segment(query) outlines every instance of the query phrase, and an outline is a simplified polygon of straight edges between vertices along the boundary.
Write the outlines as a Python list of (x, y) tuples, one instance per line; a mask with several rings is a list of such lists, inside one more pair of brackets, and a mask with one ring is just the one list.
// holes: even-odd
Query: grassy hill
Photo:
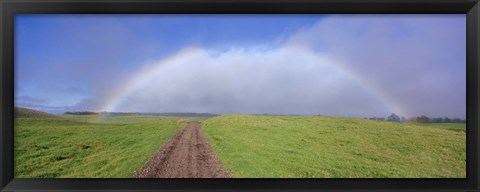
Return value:
[(216, 154), (226, 167), (231, 170), (234, 177), (261, 178), (279, 177), (286, 178), (294, 177), (337, 178), (441, 178), (445, 177), (466, 178), (466, 135), (464, 131), (449, 130), (448, 125), (460, 130), (462, 125), (446, 124), (440, 127), (429, 124), (413, 124), (346, 118), (323, 117), (226, 115), (209, 119), (203, 122), (204, 130), (212, 145)]
[(15, 117), (18, 118), (61, 118), (61, 117), (48, 113), (31, 109), (18, 107), (15, 107)]
[[(225, 115), (203, 120), (204, 131), (218, 157), (231, 172), (233, 177), (262, 178), (383, 178), (436, 178), (447, 177), (466, 178), (466, 141), (465, 124), (435, 124), (401, 123), (348, 118), (337, 118), (333, 117)], [(68, 115), (57, 116), (39, 111), (21, 108), (15, 108), (16, 116), (15, 123), (15, 177), (21, 178), (38, 177), (92, 177), (96, 178), (129, 177), (167, 140), (188, 120), (184, 119), (146, 116), (110, 116), (98, 123), (100, 116)]]
[(135, 123), (107, 123), (101, 124), (59, 119), (33, 118), (16, 118), (15, 123), (15, 139), (14, 143), (15, 161), (15, 178), (22, 178), (128, 178), (146, 162), (151, 155), (183, 125), (175, 119), (158, 119), (146, 121), (135, 121)]
[(158, 148), (162, 144), (172, 136), (183, 124), (176, 119), (171, 119), (114, 116), (116, 117), (107, 117), (104, 123), (94, 123), (98, 116), (91, 117), (92, 122), (83, 122), (91, 118), (81, 115), (66, 115), (58, 116), (44, 112), (23, 108), (15, 107), (15, 141), (14, 145), (15, 157), (15, 178), (54, 178), (58, 177), (77, 178), (129, 178)]

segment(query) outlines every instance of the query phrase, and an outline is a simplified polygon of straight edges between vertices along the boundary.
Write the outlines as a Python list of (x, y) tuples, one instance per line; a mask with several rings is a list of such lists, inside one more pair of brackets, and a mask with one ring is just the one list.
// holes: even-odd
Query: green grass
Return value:
[(141, 123), (149, 121), (152, 121), (160, 119), (173, 119), (177, 120), (180, 119), (184, 119), (185, 121), (196, 122), (200, 122), (205, 120), (209, 118), (207, 117), (186, 117), (164, 116), (153, 116), (131, 115), (114, 115), (110, 116), (94, 115), (63, 115), (59, 116), (61, 117), (75, 121), (82, 122), (96, 123), (119, 124), (132, 124)]
[(96, 123), (107, 124), (133, 124), (142, 123), (150, 121), (156, 121), (154, 120), (164, 119), (164, 118), (153, 116), (139, 116), (135, 115), (117, 116), (112, 116), (92, 115), (62, 115), (62, 117), (75, 121), (80, 122)]
[(441, 178), (445, 177), (466, 178), (466, 136), (464, 132), (458, 131), (453, 131), (429, 125), (423, 125), (344, 118), (287, 116), (277, 117), (267, 116), (226, 115), (209, 119), (203, 122), (204, 130), (213, 147), (214, 151), (227, 169), (231, 171), (233, 177), (262, 178), (296, 178), (300, 177), (329, 178)]
[(146, 120), (141, 118), (126, 118), (116, 117), (107, 121), (111, 124), (97, 124), (85, 122), (79, 122), (78, 120), (87, 117), (69, 117), (77, 121), (55, 119), (43, 119), (21, 118), (15, 119), (15, 178), (51, 178), (55, 177), (68, 178), (128, 178), (145, 163), (154, 152), (158, 149), (160, 145), (173, 136), (176, 131), (182, 126), (176, 119), (163, 119), (155, 118)]
[(418, 123), (415, 125), (424, 126), (435, 128), (447, 129), (448, 130), (457, 131), (466, 132), (466, 124), (464, 123)]

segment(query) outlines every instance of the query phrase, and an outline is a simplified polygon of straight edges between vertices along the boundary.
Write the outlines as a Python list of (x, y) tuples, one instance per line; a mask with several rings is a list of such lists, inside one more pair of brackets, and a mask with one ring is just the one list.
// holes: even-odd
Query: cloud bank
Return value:
[(188, 112), (276, 114), (324, 115), (357, 117), (386, 116), (393, 112), (405, 116), (427, 115), (434, 117), (453, 117), (466, 118), (466, 66), (465, 15), (331, 15), (310, 26), (299, 29), (289, 35), (278, 36), (278, 41), (271, 44), (232, 45), (218, 49), (185, 45), (183, 49), (168, 58), (153, 62), (139, 63), (143, 68), (120, 76), (113, 76), (96, 87), (94, 95), (69, 108), (71, 110), (94, 110), (150, 112)]
[(118, 111), (144, 111), (155, 112), (159, 111), (231, 113), (248, 113), (259, 114), (263, 113), (284, 114), (300, 114), (304, 115), (321, 114), (351, 116), (383, 114), (390, 112), (388, 106), (379, 98), (353, 79), (332, 60), (325, 56), (319, 55), (303, 50), (289, 48), (259, 49), (244, 48), (232, 49), (225, 52), (217, 53), (198, 48), (196, 49), (189, 49), (171, 58), (169, 62), (160, 62), (145, 69), (145, 73), (155, 70), (146, 80), (136, 85), (134, 90), (126, 94), (113, 110)]
[(284, 44), (278, 47), (254, 47), (232, 48), (222, 52), (200, 49), (193, 53), (176, 55), (182, 58), (182, 62), (164, 64), (161, 60), (159, 65), (167, 65), (160, 70), (151, 81), (140, 86), (120, 103), (115, 110), (124, 111), (183, 111), (227, 113), (320, 114), (342, 116), (385, 116), (392, 112), (408, 115), (421, 115), (459, 117), (465, 117), (465, 56), (458, 53), (465, 53), (465, 27), (461, 17), (412, 17), (334, 16), (322, 20), (312, 27), (297, 32), (286, 39)]

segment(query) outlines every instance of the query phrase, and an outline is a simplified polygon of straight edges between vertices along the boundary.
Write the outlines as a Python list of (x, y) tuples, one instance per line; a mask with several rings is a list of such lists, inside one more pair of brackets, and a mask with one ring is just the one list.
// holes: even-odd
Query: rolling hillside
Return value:
[(61, 118), (61, 117), (48, 113), (31, 109), (18, 107), (15, 107), (15, 118), (57, 118), (55, 119)]
[(162, 144), (174, 135), (183, 125), (175, 119), (160, 119), (145, 121), (137, 121), (133, 123), (116, 123), (116, 122), (101, 124), (58, 119), (36, 118), (16, 118), (15, 123), (15, 178), (55, 178), (59, 177), (76, 178), (128, 178), (146, 162)]
[[(240, 115), (226, 115), (205, 120), (203, 124), (206, 135), (210, 140), (216, 154), (228, 169), (232, 171), (234, 177), (261, 178), (311, 178), (442, 178), (447, 177), (466, 178), (466, 132), (445, 129), (427, 124), (423, 125), (348, 118), (302, 116), (262, 116)], [(452, 124), (443, 125), (449, 126), (460, 127)]]

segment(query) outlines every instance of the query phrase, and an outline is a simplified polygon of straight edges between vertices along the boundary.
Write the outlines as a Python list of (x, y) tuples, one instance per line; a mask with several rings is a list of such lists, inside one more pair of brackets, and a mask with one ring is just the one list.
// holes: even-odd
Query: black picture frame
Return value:
[[(480, 187), (479, 146), (480, 135), (478, 129), (480, 119), (478, 113), (480, 106), (479, 102), (480, 88), (479, 76), (480, 26), (480, 7), (479, 0), (313, 0), (157, 0), (114, 0), (0, 0), (1, 28), (0, 69), (1, 73), (0, 88), (0, 120), (1, 124), (0, 141), (1, 156), (0, 161), (0, 185), (1, 191), (150, 191), (297, 191), (301, 190), (310, 191), (462, 191), (466, 192), (479, 191)], [(467, 179), (461, 179), (298, 179), (22, 179), (14, 178), (14, 152), (13, 148), (14, 128), (14, 14), (45, 14), (55, 14), (150, 14), (154, 13), (201, 14), (207, 13), (214, 14), (312, 14), (316, 13), (383, 14), (466, 14), (467, 61)]]

